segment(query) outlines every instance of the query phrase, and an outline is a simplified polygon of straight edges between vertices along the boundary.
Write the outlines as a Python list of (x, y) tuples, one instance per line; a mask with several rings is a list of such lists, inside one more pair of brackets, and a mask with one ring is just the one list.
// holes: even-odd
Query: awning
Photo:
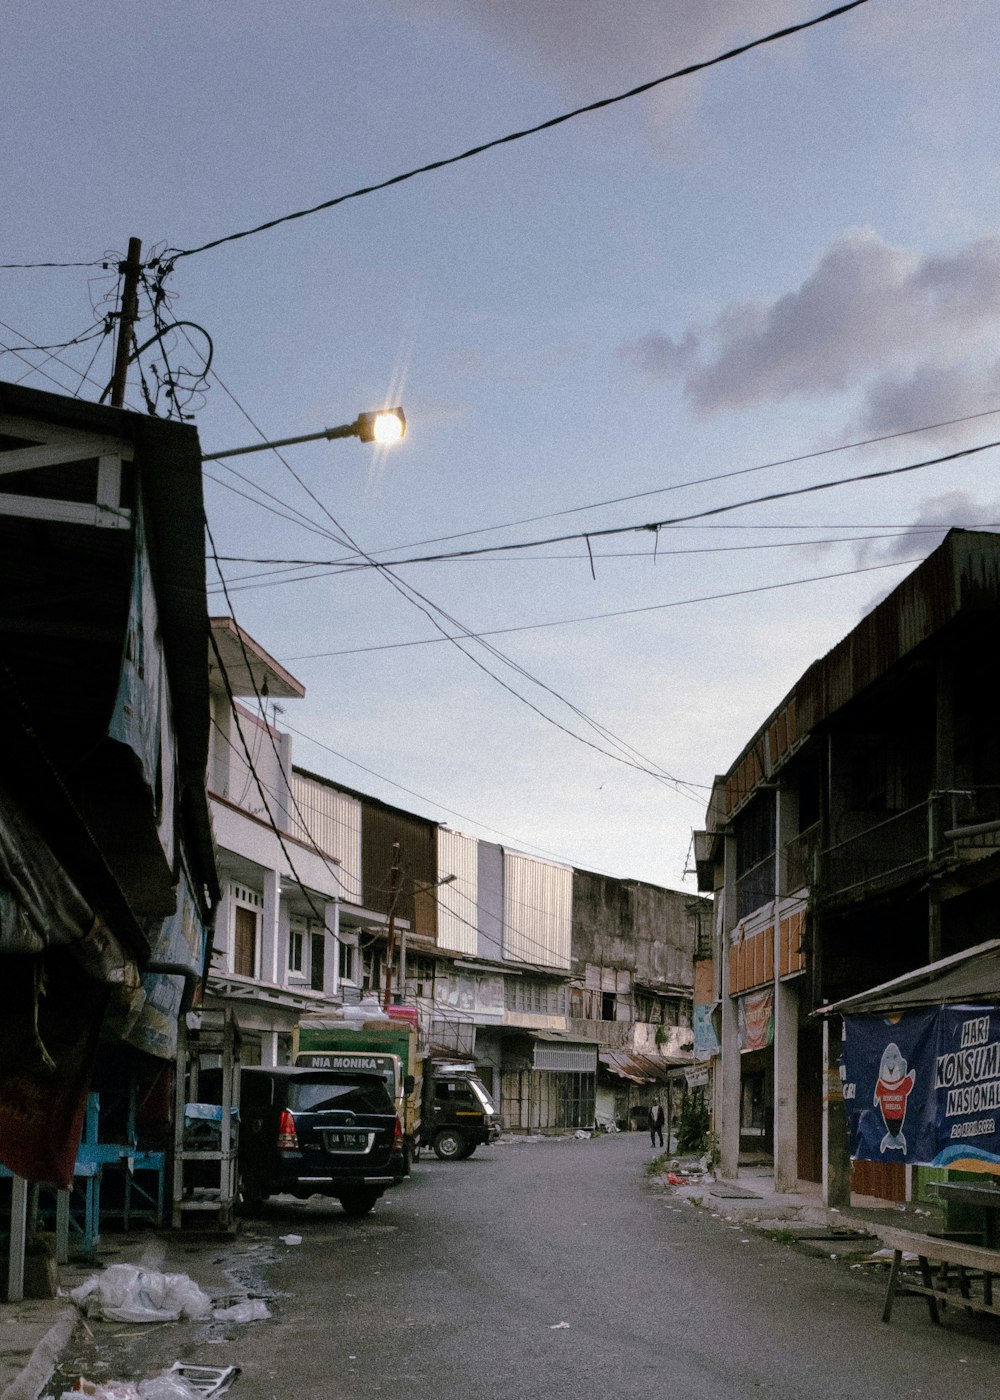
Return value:
[(596, 1073), (598, 1058), (598, 1044), (560, 1031), (537, 1030), (528, 1032), (534, 1043), (532, 1068), (536, 1070), (591, 1073)]
[(915, 970), (867, 990), (818, 1009), (815, 1015), (846, 1014), (892, 1011), (921, 1006), (967, 1003), (987, 1004), (1000, 1001), (1000, 939), (994, 939)]
[(665, 1084), (678, 1077), (678, 1073), (693, 1062), (691, 1056), (654, 1057), (621, 1050), (603, 1050), (599, 1056), (600, 1065), (611, 1074), (636, 1084)]

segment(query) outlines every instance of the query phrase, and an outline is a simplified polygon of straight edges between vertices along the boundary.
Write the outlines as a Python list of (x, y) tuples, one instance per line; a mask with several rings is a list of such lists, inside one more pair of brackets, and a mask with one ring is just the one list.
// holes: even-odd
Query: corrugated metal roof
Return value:
[(666, 1083), (675, 1076), (675, 1072), (693, 1063), (691, 1055), (652, 1057), (622, 1050), (602, 1050), (598, 1056), (600, 1064), (612, 1074), (638, 1084)]
[[(991, 532), (951, 529), (940, 546), (828, 653), (811, 665), (751, 738), (725, 775), (728, 783), (727, 804), (730, 815), (799, 748), (809, 734), (961, 614), (1000, 614), (1000, 535)], [(773, 753), (771, 731), (781, 716), (792, 709), (796, 717), (796, 738)], [(710, 829), (722, 819), (713, 811)], [(746, 781), (733, 782), (739, 773)]]

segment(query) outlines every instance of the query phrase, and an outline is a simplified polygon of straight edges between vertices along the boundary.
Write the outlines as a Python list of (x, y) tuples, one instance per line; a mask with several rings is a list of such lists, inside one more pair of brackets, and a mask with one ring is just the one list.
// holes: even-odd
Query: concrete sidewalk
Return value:
[[(768, 1165), (741, 1167), (737, 1180), (729, 1182), (698, 1172), (698, 1163), (681, 1159), (681, 1172), (689, 1171), (693, 1174), (687, 1183), (668, 1186), (674, 1195), (731, 1220), (761, 1229), (792, 1227), (822, 1231), (863, 1232), (878, 1223), (895, 1225), (922, 1233), (937, 1233), (945, 1226), (942, 1206), (927, 1202), (892, 1203), (873, 1197), (855, 1196), (849, 1208), (838, 1209), (824, 1205), (819, 1185), (803, 1182), (795, 1192), (776, 1192), (773, 1182), (773, 1173)], [(661, 1179), (667, 1184), (667, 1173)]]

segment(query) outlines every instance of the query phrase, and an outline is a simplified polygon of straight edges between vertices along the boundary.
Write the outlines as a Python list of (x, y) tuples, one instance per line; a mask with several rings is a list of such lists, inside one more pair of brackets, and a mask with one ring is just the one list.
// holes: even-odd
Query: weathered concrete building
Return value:
[(846, 1162), (846, 1135), (837, 1125), (838, 1047), (811, 1012), (993, 937), (1000, 922), (1000, 730), (996, 724), (993, 672), (1000, 634), (1000, 535), (952, 529), (939, 547), (833, 649), (806, 671), (717, 782), (704, 831), (695, 834), (699, 889), (714, 892), (718, 908), (715, 960), (722, 1038), (715, 1104), (724, 1173), (736, 1175), (740, 1153), (756, 1148), (772, 1154), (777, 1188), (822, 1179), (827, 1200), (841, 1204), (853, 1189), (900, 1199), (909, 1189), (903, 1164)]
[(628, 881), (578, 869), (573, 872), (572, 969), (569, 1026), (573, 1033), (598, 1042), (601, 1068), (597, 1110), (600, 1121), (627, 1121), (633, 1109), (641, 1111), (656, 1096), (665, 1097), (666, 1086), (673, 1084), (672, 1101), (679, 1098), (685, 1082), (685, 1068), (692, 1063), (694, 958), (711, 933), (712, 900), (636, 881)]

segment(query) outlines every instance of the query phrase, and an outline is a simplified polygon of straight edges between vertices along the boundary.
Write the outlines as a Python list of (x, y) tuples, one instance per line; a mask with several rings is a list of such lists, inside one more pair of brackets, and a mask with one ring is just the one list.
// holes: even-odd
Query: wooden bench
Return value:
[[(899, 1228), (877, 1224), (872, 1227), (883, 1243), (894, 1251), (882, 1318), (887, 1324), (890, 1320), (894, 1301), (897, 1295), (908, 1294), (926, 1297), (932, 1321), (940, 1324), (939, 1304), (953, 1303), (969, 1311), (1000, 1317), (1000, 1307), (993, 1304), (993, 1276), (1000, 1273), (1000, 1251), (947, 1238), (922, 1234)], [(903, 1274), (903, 1253), (916, 1254), (919, 1264), (920, 1282), (905, 1278)], [(973, 1290), (973, 1284), (981, 1285), (979, 1293)]]

